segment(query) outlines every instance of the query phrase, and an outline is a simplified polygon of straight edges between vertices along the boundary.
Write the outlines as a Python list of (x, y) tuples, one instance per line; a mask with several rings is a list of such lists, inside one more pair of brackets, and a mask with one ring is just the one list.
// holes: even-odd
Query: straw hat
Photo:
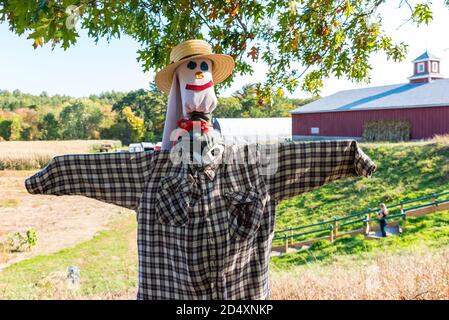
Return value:
[(212, 73), (214, 84), (220, 83), (230, 76), (235, 65), (234, 60), (230, 55), (212, 53), (212, 47), (206, 41), (193, 39), (195, 40), (188, 40), (174, 47), (170, 54), (171, 63), (156, 74), (155, 79), (156, 85), (164, 92), (169, 93), (173, 79), (173, 75), (177, 67), (184, 62), (189, 59), (205, 58), (211, 60), (213, 64)]

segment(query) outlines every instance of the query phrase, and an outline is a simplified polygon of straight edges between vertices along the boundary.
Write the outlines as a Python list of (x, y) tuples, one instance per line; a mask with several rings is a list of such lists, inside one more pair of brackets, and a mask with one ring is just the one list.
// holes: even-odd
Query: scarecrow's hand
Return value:
[(341, 141), (288, 142), (279, 143), (277, 152), (278, 158), (270, 161), (277, 161), (272, 167), (275, 169), (273, 174), (267, 176), (267, 180), (270, 190), (271, 196), (278, 200), (295, 196), (314, 189), (328, 183), (345, 177), (356, 176), (361, 176), (370, 177), (376, 169), (376, 165), (358, 146), (356, 141), (348, 140)]
[(68, 155), (55, 157), (40, 171), (25, 181), (25, 185), (29, 193), (34, 194), (61, 195), (80, 195), (96, 199), (105, 202), (114, 204), (131, 209), (137, 209), (138, 200), (143, 190), (146, 179), (151, 171), (153, 152), (142, 152), (140, 153), (111, 153)]

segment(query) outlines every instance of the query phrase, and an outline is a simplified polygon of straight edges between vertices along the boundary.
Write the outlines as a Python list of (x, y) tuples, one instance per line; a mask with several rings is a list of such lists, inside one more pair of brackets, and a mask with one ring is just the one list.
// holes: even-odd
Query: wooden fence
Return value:
[[(312, 224), (276, 231), (273, 240), (272, 250), (288, 252), (288, 248), (296, 248), (311, 244), (319, 240), (327, 239), (332, 242), (337, 238), (348, 235), (353, 236), (359, 234), (368, 235), (370, 231), (379, 229), (376, 214), (380, 209), (372, 209), (366, 211)], [(387, 218), (388, 222), (388, 226), (397, 226), (404, 230), (406, 226), (407, 217), (416, 217), (439, 211), (449, 210), (449, 191), (445, 192), (437, 193), (418, 198), (401, 201), (399, 203), (387, 206), (390, 213)]]

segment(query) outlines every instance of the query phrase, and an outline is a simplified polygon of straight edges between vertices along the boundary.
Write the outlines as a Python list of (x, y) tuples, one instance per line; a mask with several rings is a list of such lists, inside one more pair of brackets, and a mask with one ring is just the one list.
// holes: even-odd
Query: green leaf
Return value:
[(433, 20), (433, 14), (431, 9), (428, 3), (422, 3), (416, 5), (413, 11), (412, 17), (413, 19), (418, 25), (423, 23), (427, 25)]

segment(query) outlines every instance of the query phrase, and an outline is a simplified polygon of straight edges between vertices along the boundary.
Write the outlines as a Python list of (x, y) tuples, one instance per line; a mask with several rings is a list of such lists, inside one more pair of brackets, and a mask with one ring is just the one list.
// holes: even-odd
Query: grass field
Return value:
[(367, 240), (362, 234), (354, 237), (347, 236), (339, 238), (332, 243), (327, 240), (321, 240), (316, 242), (307, 250), (301, 250), (295, 253), (281, 255), (271, 258), (272, 267), (276, 270), (289, 270), (300, 265), (305, 265), (318, 262), (322, 264), (332, 263), (337, 258), (350, 256), (357, 260), (363, 260), (371, 256), (382, 255), (387, 248), (389, 253), (400, 253), (410, 249), (423, 248), (430, 248), (434, 249), (443, 248), (449, 248), (449, 212), (446, 211), (418, 217), (409, 217), (407, 220), (407, 228), (403, 234), (396, 236), (390, 236), (384, 239), (372, 240)]
[(308, 224), (363, 211), (370, 208), (377, 208), (380, 202), (391, 203), (396, 203), (400, 200), (411, 199), (437, 192), (449, 190), (449, 137), (441, 137), (435, 140), (424, 142), (398, 143), (361, 144), (362, 149), (374, 160), (379, 167), (372, 178), (361, 178), (340, 180), (321, 188), (287, 200), (280, 203), (277, 209), (277, 217), (276, 224), (278, 230), (300, 225)]
[[(359, 238), (353, 242), (346, 240), (349, 248), (344, 250), (343, 243), (336, 244), (333, 250), (329, 244), (314, 247), (307, 253), (309, 257), (297, 265), (289, 264), (287, 268), (277, 260), (272, 263), (270, 275), (273, 299), (449, 299), (449, 247), (446, 243), (449, 238), (448, 230), (449, 212), (445, 212), (434, 217), (441, 222), (434, 226), (427, 222), (432, 220), (430, 216), (421, 218), (410, 222), (411, 235), (404, 235), (402, 240), (390, 238), (374, 241), (369, 251)], [(71, 248), (46, 256), (37, 256), (13, 265), (0, 272), (0, 298), (7, 299), (135, 299), (137, 282), (136, 228), (134, 215), (125, 215), (112, 222), (110, 230), (100, 232), (91, 240)], [(81, 285), (78, 291), (67, 290), (65, 282), (66, 270), (69, 265), (77, 265), (81, 271)], [(417, 229), (423, 229), (423, 237), (419, 236)], [(439, 243), (438, 239), (443, 237), (445, 241)], [(432, 230), (438, 231), (432, 234)]]
[(65, 141), (6, 141), (0, 142), (0, 170), (30, 170), (42, 168), (52, 157), (59, 155), (68, 154), (89, 153), (95, 150), (97, 150), (102, 143), (111, 143), (115, 146), (121, 146), (120, 141), (96, 140), (69, 140)]
[[(344, 237), (333, 242), (318, 241), (310, 249), (271, 258), (271, 285), (274, 299), (449, 299), (449, 211), (408, 219), (406, 231), (402, 235), (376, 240), (366, 240), (360, 236), (352, 238)], [(11, 265), (0, 271), (0, 298), (53, 299), (134, 299), (136, 294), (137, 271), (135, 214), (128, 212), (123, 212), (110, 219), (107, 230), (98, 231), (92, 239), (53, 253), (34, 256)], [(307, 224), (376, 207), (379, 202), (395, 202), (449, 189), (449, 138), (442, 137), (432, 141), (406, 143), (362, 144), (362, 149), (380, 166), (372, 179), (360, 178), (341, 180), (313, 191), (282, 202), (278, 207), (276, 229)], [(45, 215), (48, 203), (59, 203), (71, 218), (80, 215), (69, 201), (78, 201), (86, 198), (62, 197), (52, 202), (47, 196), (28, 204), (24, 191), (18, 187), (24, 176), (20, 176), (14, 181), (10, 176), (2, 187), (10, 193), (0, 205), (0, 217), (12, 216), (16, 213), (26, 214), (26, 210), (39, 210)], [(80, 290), (76, 291), (67, 290), (64, 281), (66, 270), (71, 264), (80, 267), (82, 283)], [(3, 176), (15, 175), (14, 171), (6, 171)], [(88, 221), (94, 212), (82, 218)], [(82, 222), (73, 220), (72, 227)], [(66, 229), (66, 235), (72, 234), (72, 230)]]

